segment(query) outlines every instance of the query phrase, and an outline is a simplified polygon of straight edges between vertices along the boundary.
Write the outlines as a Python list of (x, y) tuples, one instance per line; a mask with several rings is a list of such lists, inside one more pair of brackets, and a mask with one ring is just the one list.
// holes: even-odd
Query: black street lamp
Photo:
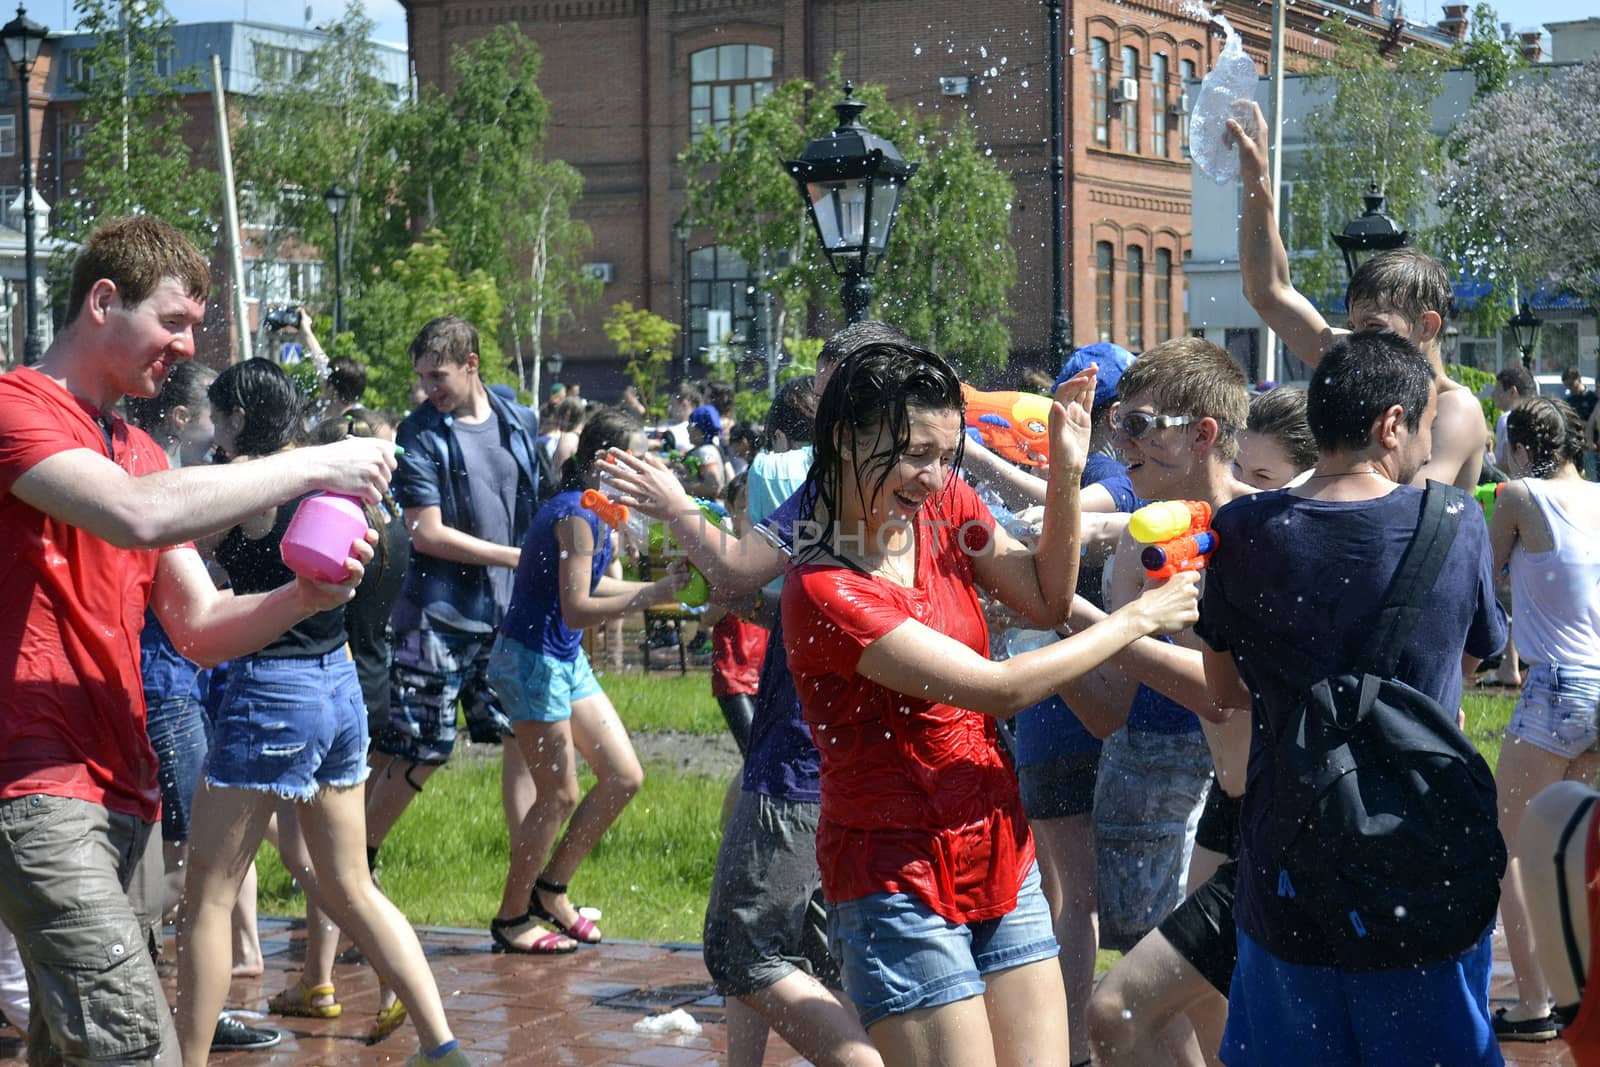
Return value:
[(681, 324), (680, 333), (680, 356), (683, 380), (689, 380), (691, 373), (690, 249), (689, 242), (692, 232), (692, 227), (688, 217), (684, 214), (674, 226), (674, 236), (679, 240), (681, 256), (680, 307)]
[(1342, 233), (1330, 234), (1342, 252), (1349, 275), (1352, 279), (1361, 263), (1374, 254), (1398, 249), (1411, 244), (1412, 236), (1384, 213), (1385, 197), (1379, 190), (1376, 182), (1372, 181), (1363, 197), (1366, 210), (1361, 216), (1348, 222)]
[(341, 224), (342, 214), (350, 195), (336, 182), (324, 193), (323, 198), (326, 206), (332, 215), (334, 228), (334, 267), (335, 275), (334, 330), (335, 334), (344, 332), (345, 326), (342, 275), (342, 257)]
[(1052, 232), (1052, 318), (1049, 342), (1050, 366), (1059, 369), (1064, 363), (1070, 348), (1070, 328), (1065, 299), (1066, 268), (1065, 203), (1065, 167), (1063, 143), (1062, 35), (1062, 0), (1046, 0), (1049, 29), (1050, 157)]
[(38, 326), (34, 185), (31, 136), (30, 74), (49, 29), (28, 19), (23, 6), (19, 3), (17, 17), (0, 29), (0, 37), (21, 84), (21, 139), (23, 152), (25, 263), (26, 286), (25, 309), (27, 324), (24, 345), (24, 361), (28, 364), (37, 363), (42, 352)]
[(1523, 300), (1516, 315), (1507, 321), (1522, 355), (1524, 368), (1532, 369), (1532, 354), (1537, 344), (1543, 321), (1533, 313), (1529, 301)]
[[(544, 359), (544, 369), (550, 383), (560, 382), (560, 375), (564, 365), (564, 356), (558, 352), (551, 352)], [(535, 401), (539, 403), (543, 402), (542, 398), (535, 397)]]
[(853, 87), (846, 82), (843, 100), (834, 105), (840, 124), (827, 136), (810, 141), (797, 160), (784, 164), (798, 183), (808, 213), (836, 273), (844, 277), (842, 297), (847, 322), (854, 323), (867, 318), (873, 292), (870, 280), (886, 252), (902, 191), (920, 164), (906, 162), (893, 143), (874, 134), (858, 121), (866, 105), (853, 98)]

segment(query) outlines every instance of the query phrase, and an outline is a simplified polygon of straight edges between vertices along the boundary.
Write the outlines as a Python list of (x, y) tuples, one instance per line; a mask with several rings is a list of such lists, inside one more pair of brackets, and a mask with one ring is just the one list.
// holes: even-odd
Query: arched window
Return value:
[(1155, 288), (1154, 298), (1155, 320), (1155, 339), (1157, 343), (1166, 342), (1172, 335), (1170, 325), (1173, 290), (1172, 251), (1165, 249), (1157, 249), (1154, 254)]
[(1125, 300), (1127, 347), (1136, 354), (1144, 349), (1143, 310), (1144, 261), (1142, 247), (1130, 245), (1126, 251)]
[(1152, 144), (1151, 149), (1156, 156), (1166, 158), (1168, 149), (1167, 133), (1168, 129), (1168, 61), (1165, 54), (1153, 54), (1150, 63), (1150, 77), (1151, 81), (1150, 104)]
[(690, 55), (690, 137), (697, 136), (703, 129), (725, 127), (744, 114), (772, 92), (772, 49), (763, 45), (726, 44), (697, 51)]
[[(1190, 158), (1190, 138), (1189, 115), (1186, 113), (1179, 116), (1179, 140), (1181, 153), (1184, 159)], [(1190, 60), (1180, 60), (1180, 72), (1182, 84), (1180, 88), (1180, 92), (1187, 92), (1189, 83), (1196, 78), (1196, 67), (1194, 62)]]
[(1108, 343), (1112, 341), (1112, 325), (1114, 292), (1113, 285), (1113, 246), (1106, 242), (1098, 242), (1096, 246), (1095, 273), (1095, 317), (1097, 341)]
[(1128, 87), (1133, 90), (1132, 95), (1123, 93), (1119, 117), (1122, 127), (1123, 151), (1137, 153), (1140, 147), (1139, 139), (1140, 135), (1138, 109), (1139, 54), (1136, 48), (1125, 46), (1122, 50), (1122, 81), (1131, 83)]
[(1094, 133), (1094, 143), (1101, 146), (1107, 146), (1109, 142), (1108, 119), (1109, 42), (1102, 38), (1092, 38), (1090, 46), (1090, 51), (1092, 118)]
[(691, 250), (689, 254), (689, 344), (691, 355), (704, 358), (710, 346), (755, 344), (759, 341), (753, 334), (756, 318), (755, 279), (750, 269), (738, 254), (728, 247), (712, 245)]

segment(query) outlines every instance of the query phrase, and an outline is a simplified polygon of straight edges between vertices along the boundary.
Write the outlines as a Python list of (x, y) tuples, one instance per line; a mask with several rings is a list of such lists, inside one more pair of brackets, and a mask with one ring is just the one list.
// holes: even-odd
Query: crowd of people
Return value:
[[(1363, 263), (1345, 293), (1351, 330), (1335, 328), (1291, 283), (1259, 140), (1230, 122), (1245, 178), (1239, 254), (1247, 299), (1312, 373), (1307, 388), (1254, 389), (1229, 353), (1202, 338), (1174, 338), (1138, 354), (1104, 343), (1077, 350), (1041, 389), (1049, 396), (1044, 466), (1012, 465), (968, 425), (962, 384), (950, 362), (883, 322), (856, 322), (826, 340), (812, 375), (785, 383), (760, 428), (741, 423), (723, 383), (679, 383), (663, 426), (647, 426), (635, 395), (603, 407), (558, 384), (538, 414), (482, 377), (475, 326), (449, 315), (424, 324), (411, 346), (418, 406), (402, 418), (362, 408), (362, 368), (334, 360), (324, 395), (307, 398), (277, 363), (253, 358), (215, 372), (190, 362), (210, 283), (204, 260), (172, 227), (147, 217), (102, 222), (75, 263), (65, 325), (41, 363), (0, 376), (0, 595), (16, 607), (0, 625), (10, 682), (0, 700), (0, 1013), (27, 1033), (29, 1062), (205, 1063), (212, 1050), (270, 1047), (280, 1035), (224, 1011), (231, 976), (262, 972), (251, 861), (270, 839), (307, 897), (304, 969), (267, 1006), (279, 1016), (339, 1017), (334, 968), (342, 931), (384, 987), (369, 1040), (415, 1025), (418, 1064), (466, 1064), (414, 931), (372, 877), (386, 837), (457, 747), (459, 719), (474, 741), (498, 744), (509, 851), (499, 911), (484, 918), (494, 953), (562, 956), (603, 940), (599, 917), (568, 894), (581, 865), (646, 781), (625, 723), (588, 658), (585, 635), (666, 605), (703, 580), (711, 598), (696, 641), (744, 767), (729, 791), (704, 928), (705, 965), (727, 1005), (730, 1064), (760, 1064), (770, 1029), (814, 1064), (1500, 1064), (1499, 1041), (1567, 1038), (1584, 1063), (1600, 1045), (1600, 1008), (1585, 1006), (1600, 825), (1589, 781), (1600, 764), (1600, 488), (1592, 478), (1594, 399), (1573, 370), (1565, 399), (1543, 396), (1520, 367), (1497, 378), (1493, 432), (1476, 397), (1446, 376), (1439, 347), (1453, 292), (1440, 263), (1408, 248)], [(323, 492), (358, 500), (367, 525), (333, 581), (292, 570), (282, 547), (300, 506)], [(1490, 657), (1520, 689), (1495, 780), (1464, 734), (1463, 691)], [(1517, 1002), (1491, 1011), (1487, 980), (1497, 910), (1517, 979)], [(163, 919), (177, 923), (177, 1012), (168, 1011), (156, 967)], [(1188, 530), (1140, 532), (1150, 502), (1176, 502)], [(628, 556), (659, 557), (675, 561), (630, 580)], [(1123, 953), (1096, 983), (1097, 949)], [(620, 509), (659, 525), (655, 544)], [(1481, 512), (1472, 492), (1499, 480)]]

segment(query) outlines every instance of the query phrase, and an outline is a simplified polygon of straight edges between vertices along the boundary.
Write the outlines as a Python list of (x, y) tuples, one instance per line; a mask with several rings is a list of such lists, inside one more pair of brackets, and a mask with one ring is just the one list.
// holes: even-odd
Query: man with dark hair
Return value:
[[(400, 425), (396, 438), (403, 451), (392, 491), (411, 532), (413, 549), (404, 587), (392, 616), (395, 635), (389, 722), (372, 741), (383, 757), (368, 804), (368, 851), (373, 861), (384, 838), (430, 775), (448, 760), (456, 744), (456, 709), (459, 700), (474, 741), (496, 743), (511, 733), (510, 724), (485, 676), (494, 636), (507, 608), (522, 541), (540, 500), (548, 459), (539, 445), (535, 414), (482, 381), (477, 329), (461, 318), (446, 315), (424, 324), (409, 349), (426, 398)], [(502, 796), (509, 813), (525, 814), (532, 802), (532, 781), (516, 745), (505, 745)], [(578, 917), (564, 903), (548, 902), (568, 924)]]
[(1537, 395), (1537, 384), (1531, 372), (1518, 362), (1502, 368), (1496, 375), (1495, 383), (1492, 393), (1492, 400), (1498, 412), (1495, 425), (1496, 457), (1497, 464), (1503, 469), (1509, 469), (1509, 444), (1507, 438), (1506, 425), (1509, 414), (1522, 400)]
[[(1221, 1058), (1232, 1067), (1291, 1064), (1422, 1063), (1500, 1064), (1489, 1013), (1490, 930), (1462, 954), (1439, 962), (1354, 971), (1341, 968), (1310, 911), (1317, 889), (1289, 884), (1272, 841), (1271, 813), (1292, 801), (1280, 792), (1279, 739), (1306, 693), (1304, 674), (1276, 652), (1285, 646), (1302, 651), (1308, 664), (1329, 677), (1353, 670), (1422, 514), (1424, 494), (1410, 484), (1428, 464), (1436, 406), (1433, 368), (1408, 340), (1395, 334), (1368, 331), (1342, 337), (1327, 351), (1310, 383), (1307, 417), (1320, 448), (1317, 470), (1297, 488), (1245, 497), (1221, 509), (1213, 523), (1219, 542), (1206, 577), (1197, 632), (1208, 644), (1204, 665), (1214, 701), (1225, 706), (1250, 701), (1254, 726), (1242, 818), (1236, 910), (1238, 950)], [(1421, 617), (1406, 639), (1393, 677), (1451, 712), (1460, 707), (1463, 668), (1498, 650), (1506, 635), (1504, 616), (1495, 600), (1486, 527), (1469, 519), (1460, 523)], [(1454, 496), (1445, 508), (1469, 509), (1472, 501), (1457, 490), (1435, 487)], [(1379, 942), (1373, 949), (1400, 960), (1404, 946)], [(1320, 842), (1328, 851), (1342, 848), (1335, 837)]]
[[(112, 411), (123, 396), (154, 397), (173, 367), (194, 356), (194, 328), (204, 317), (209, 275), (203, 258), (174, 227), (151, 217), (109, 219), (91, 232), (74, 266), (68, 321), (37, 366), (18, 368), (0, 379), (0, 660), (8, 666), (0, 679), (0, 920), (16, 935), (34, 1006), (28, 1037), (29, 1062), (174, 1063), (179, 1055), (173, 1025), (149, 950), (162, 910), (158, 762), (146, 734), (138, 634), (150, 606), (180, 653), (205, 665), (258, 650), (300, 620), (348, 602), (363, 572), (357, 561), (339, 585), (299, 580), (264, 594), (240, 596), (216, 590), (190, 541), (320, 488), (377, 502), (394, 466), (392, 445), (362, 438), (226, 466), (169, 468), (164, 449)], [(358, 541), (351, 555), (370, 561), (371, 547)]]
[[(1476, 487), (1483, 457), (1483, 413), (1474, 395), (1446, 375), (1440, 348), (1444, 325), (1454, 306), (1451, 282), (1440, 261), (1411, 247), (1374, 256), (1359, 267), (1345, 293), (1350, 330), (1390, 330), (1407, 338), (1420, 350), (1432, 369), (1438, 407), (1431, 460), (1416, 475), (1419, 485), (1429, 478), (1471, 491)], [(1230, 118), (1227, 133), (1238, 146), (1244, 195), (1239, 227), (1239, 261), (1246, 299), (1295, 356), (1315, 369), (1335, 342), (1350, 331), (1333, 328), (1318, 308), (1292, 285), (1288, 255), (1274, 220), (1275, 193), (1267, 179), (1266, 124), (1258, 104), (1248, 102), (1253, 115), (1250, 130)]]

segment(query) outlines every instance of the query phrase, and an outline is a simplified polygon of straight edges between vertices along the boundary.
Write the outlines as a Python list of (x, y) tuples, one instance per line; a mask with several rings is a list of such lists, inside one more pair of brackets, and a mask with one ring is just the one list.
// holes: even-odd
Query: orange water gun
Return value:
[(603, 493), (594, 489), (585, 489), (580, 498), (580, 506), (595, 513), (603, 522), (614, 529), (620, 530), (626, 528), (630, 514), (627, 506), (613, 501)]
[(1203, 501), (1163, 501), (1145, 505), (1133, 513), (1129, 525), (1129, 533), (1136, 541), (1148, 546), (1141, 553), (1141, 561), (1150, 579), (1167, 579), (1180, 572), (1204, 570), (1218, 543), (1217, 535), (1210, 528), (1212, 512), (1209, 504)]
[(965, 425), (987, 448), (1006, 459), (1018, 464), (1037, 467), (1047, 465), (1049, 456), (1049, 420), (1052, 398), (1034, 393), (1013, 391), (983, 392), (963, 383), (961, 388), (965, 405)]

